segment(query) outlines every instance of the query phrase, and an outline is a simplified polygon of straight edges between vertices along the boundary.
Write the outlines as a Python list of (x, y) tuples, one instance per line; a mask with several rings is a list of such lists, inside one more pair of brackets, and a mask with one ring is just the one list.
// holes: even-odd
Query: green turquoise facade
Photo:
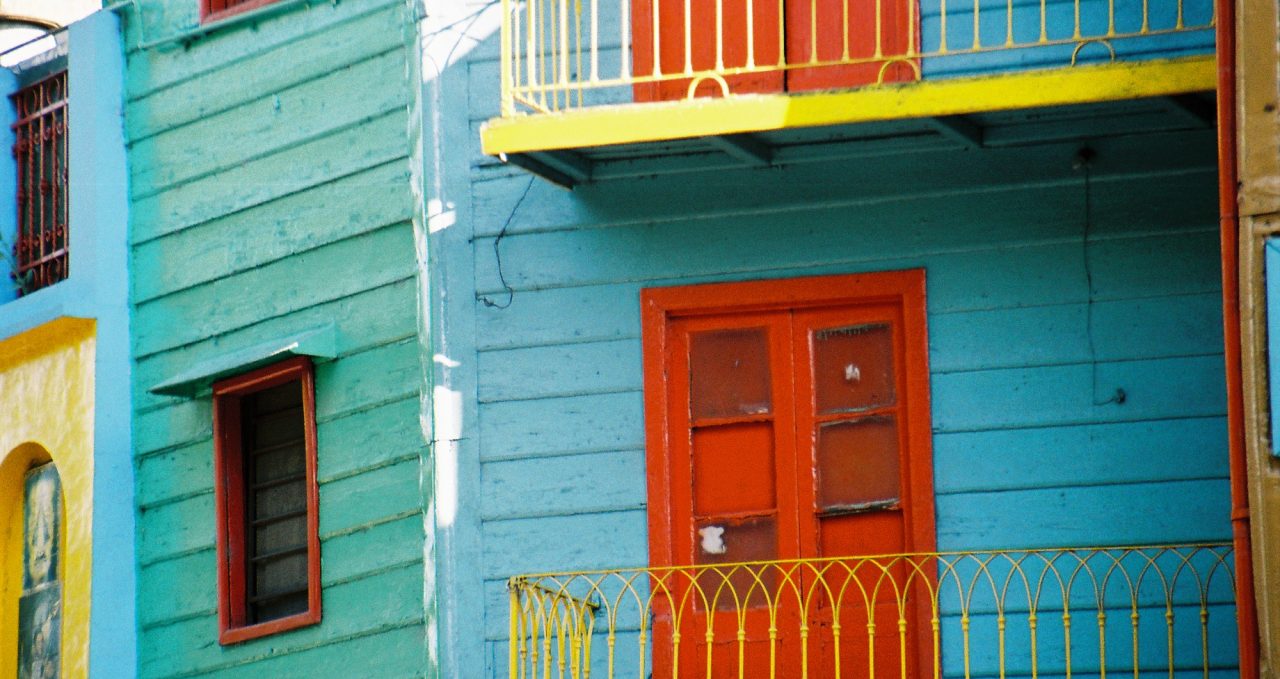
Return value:
[[(137, 480), (138, 676), (150, 678), (196, 676), (331, 676), (342, 667), (353, 676), (410, 677), (430, 675), (424, 590), (430, 566), (424, 546), (428, 513), (425, 445), (418, 418), (423, 387), (412, 191), (413, 7), (400, 0), (330, 3), (280, 2), (246, 22), (238, 16), (200, 28), (198, 2), (145, 0), (123, 7), (128, 48), (126, 125), (131, 169), (135, 471)], [(264, 361), (261, 352), (317, 327), (331, 334), (333, 358), (317, 358), (315, 372), (323, 622), (313, 627), (232, 645), (219, 646), (210, 380), (196, 380), (179, 396), (158, 395), (151, 389), (184, 374), (242, 372)]]

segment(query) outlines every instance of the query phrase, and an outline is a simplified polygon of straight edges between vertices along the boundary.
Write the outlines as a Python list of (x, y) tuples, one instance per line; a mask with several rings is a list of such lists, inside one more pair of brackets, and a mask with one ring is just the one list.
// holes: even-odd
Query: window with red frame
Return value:
[(230, 16), (271, 4), (278, 0), (201, 0), (201, 18), (203, 22), (215, 21)]
[(19, 90), (11, 96), (18, 119), (12, 126), (15, 138), (13, 150), (17, 171), (17, 225), (12, 276), (19, 295), (27, 294), (66, 279), (69, 273), (67, 72), (63, 70)]
[[(850, 88), (872, 83), (914, 80), (917, 72), (903, 57), (917, 49), (918, 31), (915, 0), (720, 0), (713, 2), (658, 0), (631, 0), (633, 72), (636, 77), (681, 75), (689, 72), (726, 71), (725, 81), (732, 94)], [(634, 92), (637, 101), (682, 99), (688, 95), (688, 77), (635, 85)], [(719, 96), (722, 88), (712, 80), (703, 80), (695, 94)]]
[[(650, 289), (642, 291), (650, 566), (679, 566), (929, 552), (935, 548), (924, 271), (909, 271)], [(845, 667), (867, 667), (872, 644), (878, 657), (907, 658), (907, 667), (927, 667), (929, 602), (922, 580), (904, 598), (913, 602), (903, 634), (865, 638), (869, 611), (846, 599), (841, 607), (818, 598), (803, 612), (769, 597), (786, 586), (776, 571), (763, 571), (758, 581), (744, 569), (719, 580), (711, 574), (699, 586), (712, 592), (725, 583), (745, 598), (722, 596), (713, 612), (695, 602), (692, 613), (675, 617), (661, 600), (655, 606), (653, 655), (655, 674), (700, 674), (710, 653), (701, 633), (710, 628), (734, 629), (737, 614), (745, 616), (742, 646), (717, 650), (742, 659), (746, 666), (769, 666), (772, 653), (783, 659), (777, 666), (797, 666), (804, 642), (794, 635), (803, 625), (816, 631), (809, 642), (825, 664), (838, 657)], [(872, 619), (897, 620), (899, 599), (876, 595)], [(683, 601), (691, 581), (673, 582), (671, 601)], [(845, 629), (845, 645), (827, 649), (835, 624)], [(708, 676), (737, 676), (732, 658)], [(694, 649), (676, 654), (672, 642), (677, 631)], [(893, 582), (908, 583), (904, 566), (898, 565)], [(836, 668), (824, 665), (818, 676), (836, 676)]]
[(216, 383), (214, 389), (215, 456), (220, 638), (225, 645), (320, 622), (321, 614), (313, 367), (308, 357), (298, 357)]

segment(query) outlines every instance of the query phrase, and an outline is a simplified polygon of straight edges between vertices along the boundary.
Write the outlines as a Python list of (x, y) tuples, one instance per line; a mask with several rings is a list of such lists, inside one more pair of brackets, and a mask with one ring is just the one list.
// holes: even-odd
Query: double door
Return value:
[(669, 319), (664, 328), (666, 464), (667, 505), (650, 511), (665, 516), (669, 532), (651, 536), (651, 558), (700, 567), (695, 577), (677, 576), (659, 584), (670, 596), (659, 596), (654, 619), (655, 676), (756, 676), (772, 665), (785, 676), (799, 676), (801, 666), (813, 677), (865, 676), (874, 661), (876, 676), (897, 677), (903, 664), (914, 669), (931, 646), (921, 606), (927, 599), (929, 573), (915, 572), (906, 560), (839, 558), (933, 550), (934, 538), (923, 326), (899, 298), (829, 305), (789, 304), (757, 310), (696, 314)]

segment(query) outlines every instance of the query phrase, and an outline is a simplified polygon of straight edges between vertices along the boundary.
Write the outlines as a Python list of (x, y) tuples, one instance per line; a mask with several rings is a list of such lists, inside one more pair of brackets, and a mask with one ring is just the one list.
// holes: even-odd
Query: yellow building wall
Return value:
[(91, 577), (95, 322), (78, 319), (60, 319), (0, 342), (0, 548), (0, 678), (17, 676), (17, 624), (22, 572), (23, 532), (22, 502), (24, 473), (33, 465), (50, 459), (57, 465), (63, 489), (62, 555), (60, 565), (63, 590), (62, 648), (62, 676), (72, 679), (88, 677), (88, 662)]

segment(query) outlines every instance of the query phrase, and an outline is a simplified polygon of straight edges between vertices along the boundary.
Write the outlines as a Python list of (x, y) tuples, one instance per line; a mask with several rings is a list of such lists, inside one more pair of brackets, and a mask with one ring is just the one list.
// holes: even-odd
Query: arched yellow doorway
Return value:
[[(59, 480), (61, 498), (56, 529), (59, 547), (56, 565), (61, 600), (60, 643), (60, 677), (79, 679), (87, 676), (92, 539), (93, 407), (94, 326), (92, 322), (65, 318), (0, 342), (0, 677), (18, 676), (18, 641), (19, 601), (24, 588), (25, 516), (30, 471), (51, 462)], [(48, 491), (36, 490), (36, 497)]]

